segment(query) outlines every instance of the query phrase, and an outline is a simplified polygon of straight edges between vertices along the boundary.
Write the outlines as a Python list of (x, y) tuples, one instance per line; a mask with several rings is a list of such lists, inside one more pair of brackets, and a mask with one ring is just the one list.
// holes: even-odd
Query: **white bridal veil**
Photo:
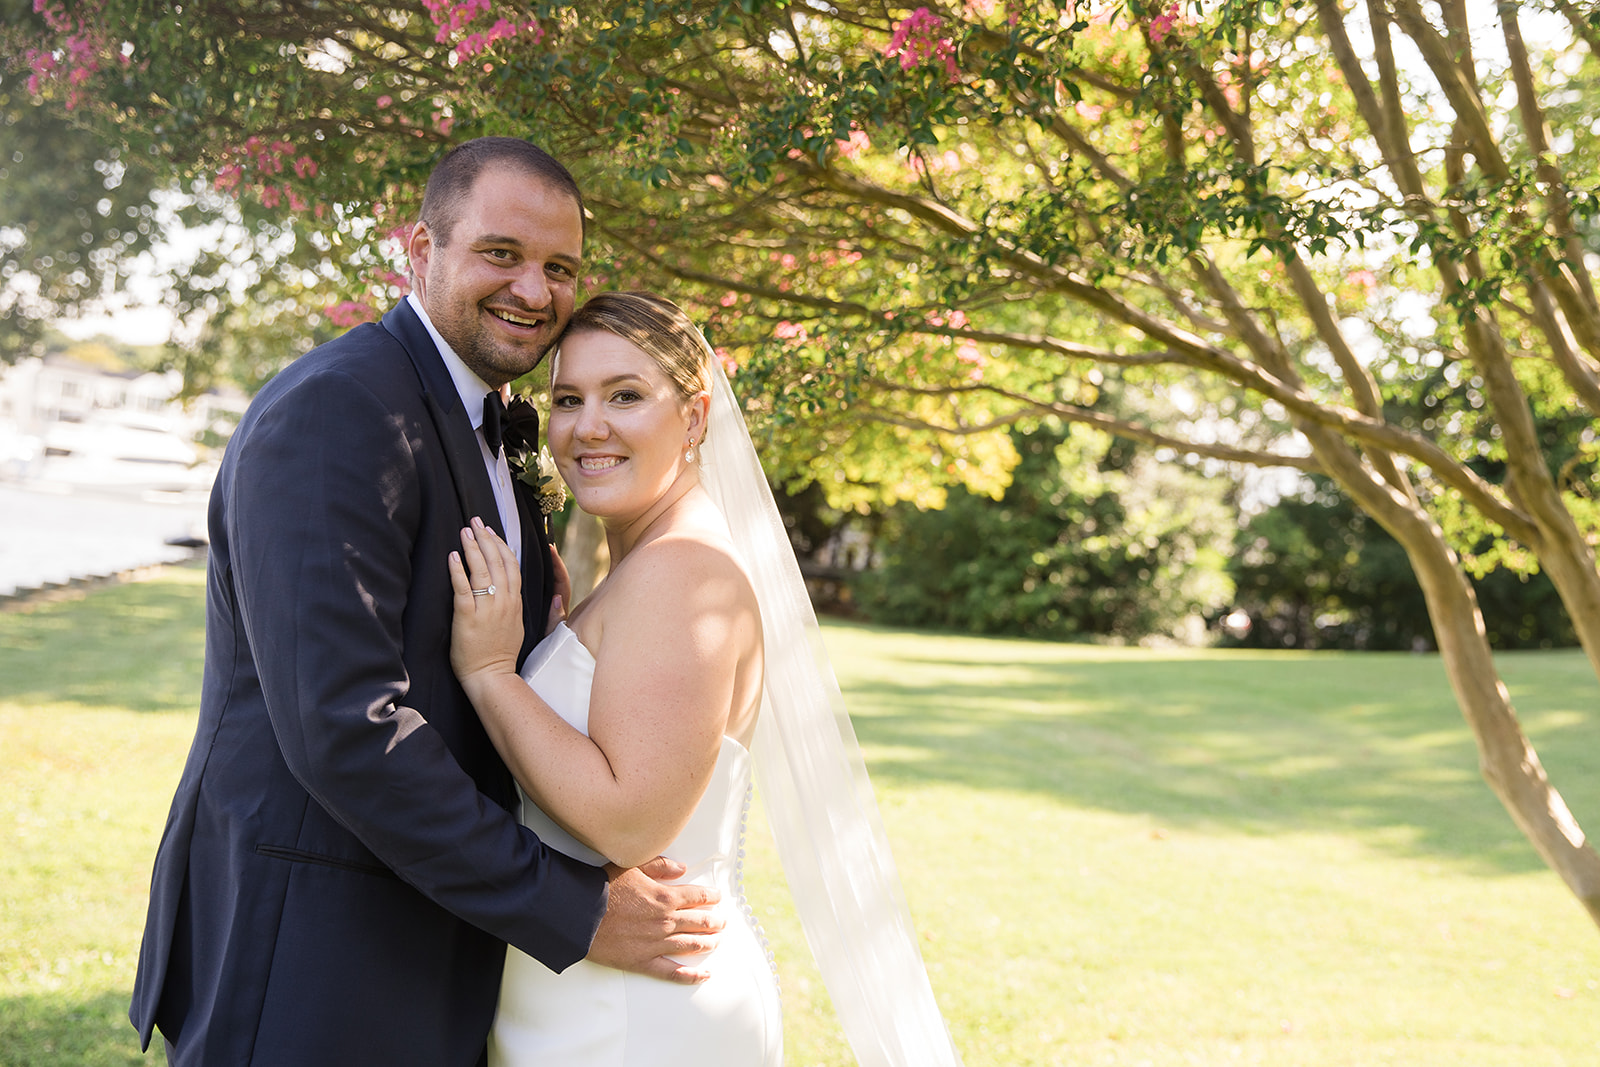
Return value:
[(718, 360), (709, 350), (714, 377), (708, 433), (701, 447), (700, 482), (725, 514), (735, 544), (743, 555), (760, 604), (765, 640), (765, 694), (753, 745), (755, 775), (802, 925), (847, 1037), (861, 1067), (959, 1067), (960, 1059), (936, 1004), (858, 744), (796, 560), (735, 397)]

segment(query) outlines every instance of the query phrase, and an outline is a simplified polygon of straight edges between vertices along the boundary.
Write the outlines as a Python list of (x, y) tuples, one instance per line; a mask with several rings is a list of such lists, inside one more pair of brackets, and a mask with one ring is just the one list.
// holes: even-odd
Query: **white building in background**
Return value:
[(178, 401), (182, 375), (108, 370), (53, 354), (0, 368), (0, 480), (59, 487), (127, 490), (144, 494), (208, 493), (221, 452), (204, 441), (221, 442), (232, 430), (248, 401), (243, 394), (208, 393), (185, 404)]

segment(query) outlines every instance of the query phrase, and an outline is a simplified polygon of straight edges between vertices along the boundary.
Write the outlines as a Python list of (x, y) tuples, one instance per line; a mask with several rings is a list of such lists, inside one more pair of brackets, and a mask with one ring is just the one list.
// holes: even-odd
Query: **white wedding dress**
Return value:
[[(751, 795), (751, 754), (735, 740), (725, 737), (711, 781), (687, 827), (664, 853), (687, 866), (685, 880), (718, 888), (727, 925), (716, 952), (691, 962), (710, 971), (711, 979), (695, 987), (624, 973), (582, 960), (559, 975), (515, 948), (508, 949), (498, 1009), (488, 1046), (490, 1067), (717, 1067), (778, 1067), (782, 1061), (780, 1008), (771, 958), (742, 888), (743, 839)], [(524, 679), (566, 721), (587, 734), (588, 706), (596, 661), (574, 632), (562, 623), (529, 656), (521, 672)], [(521, 819), (549, 846), (598, 866), (606, 860), (560, 828), (524, 796)]]

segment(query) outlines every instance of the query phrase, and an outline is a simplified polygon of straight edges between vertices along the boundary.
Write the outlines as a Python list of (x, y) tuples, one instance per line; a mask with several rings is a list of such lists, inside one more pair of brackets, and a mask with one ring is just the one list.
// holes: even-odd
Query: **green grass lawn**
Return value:
[[(967, 1065), (1185, 1065), (1539, 1067), (1600, 1064), (1600, 933), (1518, 834), (1477, 774), (1475, 751), (1432, 655), (1160, 652), (916, 634), (832, 624), (826, 634), (871, 767), (937, 994)], [(140, 1063), (126, 1012), (151, 858), (192, 730), (200, 660), (202, 580), (198, 570), (175, 568), (152, 580), (0, 616), (0, 1066)], [(1551, 776), (1589, 830), (1600, 826), (1600, 687), (1578, 653), (1504, 655), (1500, 666)], [(848, 1064), (766, 843), (756, 838), (750, 891), (781, 960), (791, 1067)]]

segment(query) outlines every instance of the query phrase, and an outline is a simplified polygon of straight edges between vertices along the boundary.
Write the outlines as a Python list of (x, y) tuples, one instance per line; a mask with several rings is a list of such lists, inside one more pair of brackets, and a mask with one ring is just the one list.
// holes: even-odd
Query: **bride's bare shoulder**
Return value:
[(756, 610), (753, 590), (724, 524), (717, 513), (685, 508), (656, 536), (636, 546), (616, 568), (608, 580), (607, 615), (613, 619), (622, 614), (655, 624), (683, 625), (706, 613), (722, 615)]
[(737, 552), (726, 531), (708, 523), (684, 523), (639, 547), (628, 557), (627, 567), (618, 574), (619, 585), (631, 586), (637, 594), (680, 595), (715, 593), (740, 601), (748, 594), (753, 604), (753, 592)]

